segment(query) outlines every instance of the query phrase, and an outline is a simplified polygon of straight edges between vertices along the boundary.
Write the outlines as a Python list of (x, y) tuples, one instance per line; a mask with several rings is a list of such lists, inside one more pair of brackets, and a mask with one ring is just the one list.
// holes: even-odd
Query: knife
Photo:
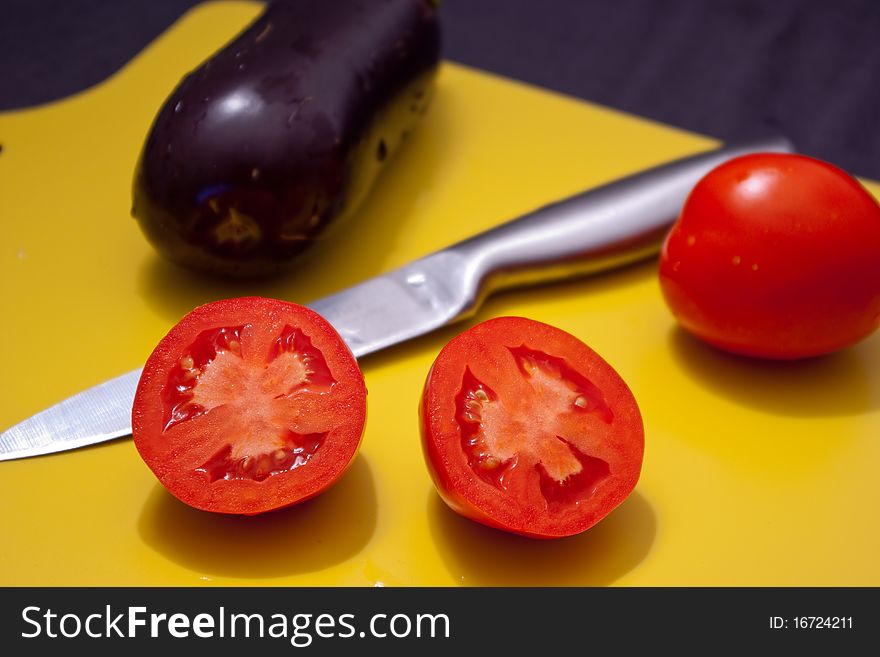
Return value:
[[(309, 304), (334, 326), (357, 358), (399, 343), (472, 315), (487, 296), (500, 289), (534, 284), (607, 270), (655, 255), (691, 189), (702, 176), (721, 163), (736, 156), (758, 152), (793, 152), (793, 145), (782, 137), (718, 149), (653, 168), (546, 206), (386, 273)], [(140, 375), (140, 368), (83, 391), (0, 433), (0, 460), (9, 460), (63, 451), (131, 435), (131, 407)]]

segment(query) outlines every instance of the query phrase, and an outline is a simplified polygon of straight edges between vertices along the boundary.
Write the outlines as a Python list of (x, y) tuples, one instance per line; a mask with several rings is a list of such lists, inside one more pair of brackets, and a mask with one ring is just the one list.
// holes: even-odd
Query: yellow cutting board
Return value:
[[(470, 323), (509, 313), (531, 317), (573, 332), (609, 360), (632, 387), (647, 425), (643, 475), (633, 495), (598, 526), (579, 536), (553, 542), (536, 542), (488, 529), (457, 517), (438, 500), (422, 460), (416, 417), (420, 388), (438, 350), (467, 323), (363, 359), (369, 394), (368, 424), (361, 452), (345, 478), (323, 496), (297, 507), (255, 518), (223, 517), (190, 509), (165, 492), (142, 462), (129, 439), (45, 457), (0, 463), (0, 585), (722, 585), (880, 585), (880, 334), (838, 355), (800, 363), (759, 363), (723, 355), (697, 343), (677, 329), (661, 298), (652, 262), (592, 278), (502, 295), (490, 300)], [(435, 103), (348, 230), (317, 248), (306, 266), (281, 280), (258, 284), (223, 283), (179, 270), (156, 257), (129, 216), (131, 177), (140, 146), (158, 106), (181, 77), (258, 15), (261, 4), (222, 2), (195, 8), (112, 79), (75, 97), (26, 111), (0, 114), (0, 211), (4, 228), (0, 254), (2, 377), (0, 428), (6, 428), (64, 397), (142, 364), (158, 340), (187, 311), (209, 300), (255, 293), (306, 303), (573, 192), (715, 145), (710, 139), (448, 63), (444, 64)]]

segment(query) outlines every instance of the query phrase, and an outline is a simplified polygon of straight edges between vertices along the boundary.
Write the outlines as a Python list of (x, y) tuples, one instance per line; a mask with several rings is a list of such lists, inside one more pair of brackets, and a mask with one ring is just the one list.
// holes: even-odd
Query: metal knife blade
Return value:
[[(437, 329), (472, 314), (486, 296), (499, 289), (576, 276), (620, 266), (656, 254), (665, 235), (697, 181), (711, 169), (730, 158), (754, 152), (793, 152), (793, 146), (785, 139), (775, 138), (744, 145), (726, 147), (660, 166), (548, 205), (459, 243), (308, 305), (334, 325), (357, 358)], [(0, 461), (59, 452), (130, 435), (132, 402), (141, 370), (135, 370), (73, 396), (0, 433)]]
[(0, 434), (0, 461), (42, 455), (87, 446), (131, 434), (131, 415), (132, 403), (141, 371), (137, 369), (78, 393), (34, 415)]

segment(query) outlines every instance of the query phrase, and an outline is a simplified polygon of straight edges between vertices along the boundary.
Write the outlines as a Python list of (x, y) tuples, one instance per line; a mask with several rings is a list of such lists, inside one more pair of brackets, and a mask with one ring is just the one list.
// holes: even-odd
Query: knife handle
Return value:
[(627, 264), (657, 254), (666, 234), (678, 216), (690, 191), (705, 174), (725, 161), (741, 155), (762, 152), (794, 152), (793, 144), (784, 137), (724, 147), (659, 166), (545, 206), (445, 249), (461, 257), (465, 265), (466, 286), (473, 291), (473, 304), (458, 316), (463, 316), (476, 309), (482, 299), (498, 289), (532, 284), (596, 272)]

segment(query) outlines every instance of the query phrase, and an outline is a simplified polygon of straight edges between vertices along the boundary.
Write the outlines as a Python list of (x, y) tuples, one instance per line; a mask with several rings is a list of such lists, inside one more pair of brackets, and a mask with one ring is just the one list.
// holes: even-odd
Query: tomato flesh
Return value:
[(638, 410), (631, 393), (613, 369), (580, 341), (557, 329), (522, 318), (499, 318), (475, 327), (444, 347), (429, 375), (422, 401), (422, 436), (428, 466), (440, 494), (451, 507), (466, 516), (489, 525), (530, 536), (545, 537), (575, 534), (594, 524), (625, 498), (637, 481), (642, 455), (643, 433)]
[(328, 323), (307, 308), (275, 300), (252, 298), (221, 301), (196, 309), (173, 328), (147, 361), (137, 392), (133, 414), (133, 436), (142, 457), (169, 490), (190, 505), (212, 511), (253, 514), (302, 501), (326, 488), (346, 469), (355, 453), (363, 431), (366, 391), (354, 357)]
[(207, 473), (212, 481), (221, 478), (252, 478), (258, 480), (305, 464), (321, 444), (327, 433), (299, 434), (285, 427), (284, 415), (286, 408), (276, 400), (307, 392), (322, 394), (329, 392), (335, 383), (322, 356), (300, 329), (286, 325), (270, 351), (265, 363), (244, 361), (241, 351), (241, 334), (244, 326), (224, 327), (202, 332), (183, 354), (173, 367), (163, 394), (167, 430), (181, 422), (192, 419), (222, 405), (231, 407), (244, 426), (235, 446), (226, 445), (199, 469)]

